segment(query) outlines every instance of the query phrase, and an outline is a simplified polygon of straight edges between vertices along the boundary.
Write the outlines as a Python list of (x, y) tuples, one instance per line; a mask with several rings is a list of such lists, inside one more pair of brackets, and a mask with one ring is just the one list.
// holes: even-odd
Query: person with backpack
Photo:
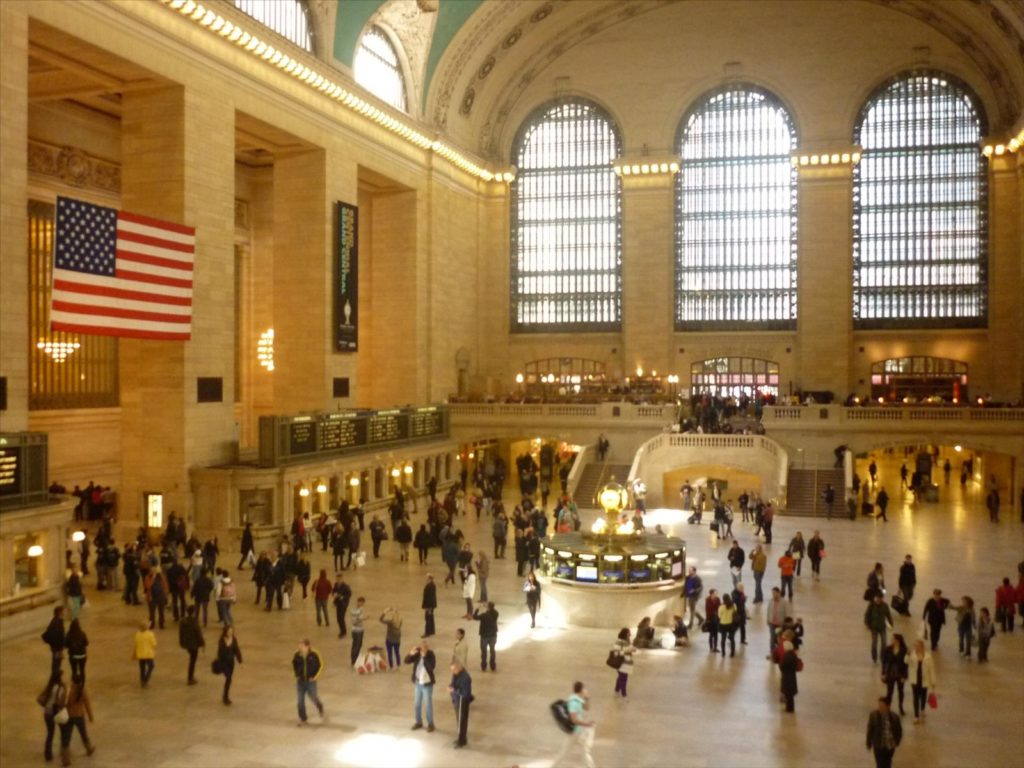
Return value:
[(563, 702), (555, 702), (552, 707), (560, 726), (570, 735), (562, 749), (552, 763), (553, 768), (561, 766), (578, 765), (594, 768), (594, 763), (591, 753), (594, 737), (595, 722), (585, 714), (589, 709), (589, 693), (584, 683), (576, 680), (573, 685), (573, 693)]
[(623, 699), (627, 698), (627, 687), (629, 675), (633, 668), (634, 662), (633, 657), (637, 650), (631, 642), (631, 631), (627, 628), (622, 628), (618, 634), (616, 642), (611, 651), (609, 662), (613, 659), (618, 660), (618, 666), (613, 667), (617, 673), (614, 691), (615, 696), (621, 694)]
[(168, 581), (159, 567), (153, 567), (145, 578), (144, 587), (149, 614), (149, 626), (158, 626), (160, 630), (164, 628), (165, 618), (164, 614), (169, 592)]
[(187, 681), (188, 686), (196, 684), (195, 673), (195, 666), (200, 648), (205, 648), (205, 641), (199, 624), (195, 606), (187, 606), (186, 614), (179, 626), (179, 644), (182, 649), (186, 650), (189, 655), (189, 661)]
[[(63, 681), (63, 671), (58, 667), (53, 673), (44, 690), (37, 698), (37, 702), (43, 707), (43, 715), (46, 728), (46, 736), (44, 744), (44, 757), (47, 762), (52, 761), (53, 757), (52, 745), (56, 727), (59, 723), (63, 729), (68, 720), (68, 716), (59, 714), (65, 709), (67, 698), (67, 690)], [(63, 718), (63, 724), (58, 721)]]

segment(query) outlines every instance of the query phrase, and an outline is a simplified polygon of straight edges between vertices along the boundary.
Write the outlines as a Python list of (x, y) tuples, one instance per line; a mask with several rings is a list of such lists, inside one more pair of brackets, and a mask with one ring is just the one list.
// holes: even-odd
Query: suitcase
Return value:
[(891, 607), (898, 613), (905, 616), (909, 616), (910, 614), (906, 600), (899, 592), (891, 598)]

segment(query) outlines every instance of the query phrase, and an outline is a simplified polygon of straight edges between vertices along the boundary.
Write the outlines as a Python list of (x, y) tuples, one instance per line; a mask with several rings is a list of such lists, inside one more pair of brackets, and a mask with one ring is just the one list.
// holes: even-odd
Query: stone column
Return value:
[(623, 238), (622, 289), (623, 312), (622, 333), (622, 376), (633, 377), (636, 367), (642, 367), (646, 373), (657, 369), (664, 375), (670, 373), (670, 363), (674, 358), (674, 313), (675, 259), (673, 240), (674, 212), (674, 173), (652, 175), (623, 175)]
[[(233, 106), (220, 94), (215, 97), (195, 90), (175, 86), (123, 95), (122, 135), (122, 209), (196, 228), (192, 338), (187, 342), (121, 339), (119, 356), (122, 415), (123, 486), (119, 508), (122, 521), (133, 526), (143, 519), (142, 492), (163, 492), (166, 516), (173, 509), (191, 521), (193, 500), (187, 468), (229, 460), (234, 454), (233, 380), (234, 340), (234, 165)], [(221, 377), (225, 402), (197, 404), (197, 377)]]
[[(1024, 270), (1024, 233), (1022, 193), (1024, 186), (1024, 152), (991, 157), (989, 184), (989, 223), (988, 319), (990, 343), (987, 347), (990, 353), (989, 391), (993, 399), (1001, 401), (1017, 401), (1024, 395), (1021, 383), (1024, 379), (1024, 309), (1018, 292)], [(984, 392), (971, 390), (972, 395), (980, 395)]]
[(851, 369), (852, 333), (852, 167), (848, 164), (821, 166), (800, 166), (799, 185), (799, 217), (797, 279), (798, 283), (796, 383), (804, 390), (830, 390), (840, 402), (854, 387), (856, 378)]
[(0, 123), (0, 261), (0, 376), (6, 379), (7, 402), (5, 410), (0, 410), (0, 431), (26, 431), (28, 422), (28, 345), (27, 171), (28, 115), (28, 16), (17, 4), (0, 3), (0, 100), (4, 116)]

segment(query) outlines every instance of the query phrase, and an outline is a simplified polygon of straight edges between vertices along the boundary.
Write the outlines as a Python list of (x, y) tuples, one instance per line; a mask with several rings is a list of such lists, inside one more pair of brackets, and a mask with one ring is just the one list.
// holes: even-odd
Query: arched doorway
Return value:
[(925, 356), (909, 356), (887, 359), (873, 363), (871, 367), (871, 399), (883, 398), (890, 401), (950, 403), (966, 402), (968, 395), (968, 366), (965, 362), (944, 358)]

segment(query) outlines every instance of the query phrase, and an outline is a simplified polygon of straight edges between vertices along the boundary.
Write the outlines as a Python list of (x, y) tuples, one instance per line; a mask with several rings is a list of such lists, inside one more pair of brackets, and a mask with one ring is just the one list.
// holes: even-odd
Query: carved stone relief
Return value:
[(66, 146), (60, 147), (36, 141), (30, 140), (28, 144), (28, 172), (58, 179), (65, 184), (81, 188), (93, 188), (104, 192), (119, 193), (121, 186), (121, 171), (118, 165), (89, 155), (77, 148)]

